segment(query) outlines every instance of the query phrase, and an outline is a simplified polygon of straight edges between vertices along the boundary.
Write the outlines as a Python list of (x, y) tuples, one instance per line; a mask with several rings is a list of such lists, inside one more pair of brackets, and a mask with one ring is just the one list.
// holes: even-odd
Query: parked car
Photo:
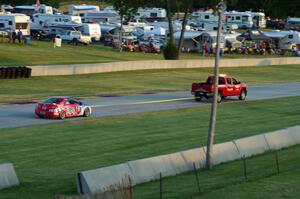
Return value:
[[(247, 85), (244, 83), (239, 82), (238, 80), (230, 76), (224, 75), (219, 75), (218, 96), (218, 103), (220, 103), (225, 97), (232, 96), (238, 96), (240, 100), (245, 100), (247, 95)], [(193, 83), (191, 93), (195, 96), (195, 100), (197, 101), (201, 101), (204, 96), (207, 100), (213, 96), (214, 88), (214, 76), (209, 76), (206, 81), (206, 82), (197, 83)]]
[(91, 43), (92, 41), (90, 36), (82, 35), (80, 31), (70, 31), (64, 34), (58, 34), (57, 33), (56, 38), (59, 38), (63, 40), (63, 41), (67, 41), (72, 42), (78, 44), (78, 43), (82, 43), (87, 45)]
[(92, 110), (91, 106), (87, 105), (80, 101), (74, 98), (70, 97), (52, 97), (40, 103), (38, 103), (35, 109), (35, 113), (38, 117), (45, 118), (52, 118), (63, 119), (71, 117), (76, 117), (80, 116), (87, 117), (91, 116)]

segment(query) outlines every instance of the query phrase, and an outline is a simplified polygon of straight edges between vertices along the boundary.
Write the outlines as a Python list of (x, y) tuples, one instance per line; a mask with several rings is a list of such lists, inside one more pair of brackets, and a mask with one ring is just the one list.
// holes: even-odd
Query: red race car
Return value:
[(71, 97), (52, 97), (41, 103), (38, 103), (35, 109), (35, 113), (38, 117), (45, 118), (55, 118), (62, 119), (72, 117), (76, 117), (80, 116), (87, 117), (91, 116), (92, 110), (91, 106), (86, 105), (80, 101)]

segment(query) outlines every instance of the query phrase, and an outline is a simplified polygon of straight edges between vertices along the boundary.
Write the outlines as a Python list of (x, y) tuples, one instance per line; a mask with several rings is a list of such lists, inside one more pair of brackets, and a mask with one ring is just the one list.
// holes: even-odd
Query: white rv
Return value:
[(136, 18), (160, 18), (165, 19), (166, 17), (166, 10), (162, 8), (139, 8), (137, 12), (137, 14)]
[[(252, 15), (247, 12), (241, 12), (231, 11), (229, 12), (225, 12), (225, 16), (223, 20), (224, 21), (224, 25), (228, 26), (232, 25), (236, 25), (240, 28), (252, 28), (253, 24)], [(207, 26), (204, 24), (217, 24), (218, 22), (218, 16), (216, 15), (211, 11), (199, 11), (192, 13), (192, 19), (190, 22), (191, 25), (200, 27)]]
[(247, 11), (246, 13), (249, 13), (252, 17), (253, 24), (257, 27), (262, 28), (266, 28), (266, 21), (265, 14), (261, 12), (251, 12)]
[(240, 28), (252, 28), (253, 26), (253, 24), (252, 15), (246, 12), (243, 12), (232, 11), (228, 12), (225, 12), (225, 16), (226, 20), (225, 21), (226, 25), (236, 24)]
[(53, 8), (50, 6), (44, 5), (46, 4), (41, 4), (37, 9), (36, 5), (26, 6), (15, 6), (13, 12), (16, 13), (21, 13), (26, 15), (31, 16), (35, 13), (52, 14), (53, 14)]
[(92, 40), (96, 41), (100, 41), (101, 35), (101, 29), (99, 24), (93, 24), (87, 23), (83, 23), (81, 27), (79, 29), (82, 33), (83, 35), (87, 35), (91, 37)]
[(286, 24), (285, 23), (285, 28), (289, 30), (300, 30), (300, 18), (288, 18)]
[(84, 4), (82, 5), (72, 5), (68, 6), (68, 14), (71, 15), (80, 15), (81, 13), (90, 12), (99, 12), (100, 10), (99, 6), (90, 5), (86, 5)]
[(78, 16), (65, 15), (57, 14), (45, 14), (37, 13), (32, 16), (31, 29), (33, 31), (38, 31), (43, 30), (44, 27), (54, 23), (65, 23), (72, 22), (80, 24), (82, 23), (81, 18)]
[(0, 16), (0, 30), (5, 31), (7, 31), (18, 32), (20, 29), (23, 35), (24, 36), (29, 36), (30, 34), (30, 17), (23, 14), (3, 14), (1, 15)]
[(104, 11), (94, 12), (88, 12), (82, 13), (79, 15), (84, 23), (101, 23), (116, 24), (120, 23), (120, 17), (118, 13), (118, 12), (111, 10), (102, 10)]

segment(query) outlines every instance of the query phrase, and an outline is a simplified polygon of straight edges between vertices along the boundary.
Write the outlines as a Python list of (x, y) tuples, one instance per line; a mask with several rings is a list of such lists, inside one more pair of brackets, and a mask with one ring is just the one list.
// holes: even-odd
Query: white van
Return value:
[(82, 33), (83, 35), (87, 35), (91, 37), (92, 40), (96, 41), (100, 41), (101, 35), (101, 28), (99, 24), (83, 23), (81, 27), (79, 29)]

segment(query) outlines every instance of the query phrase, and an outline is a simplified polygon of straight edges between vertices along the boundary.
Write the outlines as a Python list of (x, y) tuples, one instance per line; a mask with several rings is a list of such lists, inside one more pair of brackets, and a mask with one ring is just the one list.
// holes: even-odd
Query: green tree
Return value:
[(140, 0), (110, 0), (109, 3), (111, 3), (114, 7), (119, 13), (120, 17), (120, 27), (119, 44), (119, 48), (121, 52), (122, 50), (122, 46), (123, 28), (124, 18), (130, 19), (137, 11), (138, 8), (142, 1)]

